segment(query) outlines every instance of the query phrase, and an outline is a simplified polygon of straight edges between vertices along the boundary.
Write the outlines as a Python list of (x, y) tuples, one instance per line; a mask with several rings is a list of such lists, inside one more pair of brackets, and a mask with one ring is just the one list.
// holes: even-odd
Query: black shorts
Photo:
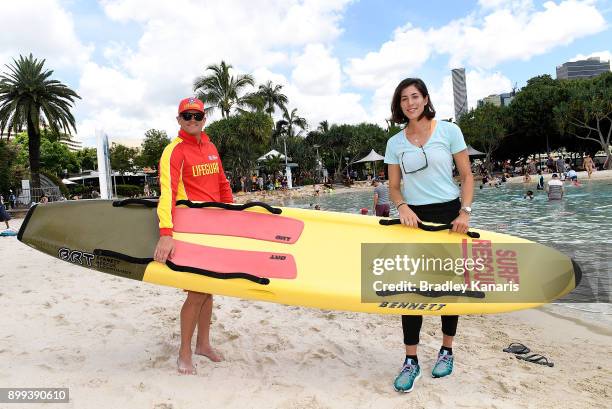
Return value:
[(9, 221), (11, 218), (7, 211), (6, 210), (4, 205), (0, 204), (0, 222), (2, 222)]

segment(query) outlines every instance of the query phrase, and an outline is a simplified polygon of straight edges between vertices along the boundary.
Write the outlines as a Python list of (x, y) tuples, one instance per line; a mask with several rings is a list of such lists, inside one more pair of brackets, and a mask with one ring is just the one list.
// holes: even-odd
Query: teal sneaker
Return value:
[(444, 350), (439, 353), (436, 363), (433, 368), (432, 373), (432, 377), (439, 378), (447, 376), (451, 374), (453, 369), (453, 355), (448, 353), (448, 352)]
[(400, 372), (396, 378), (395, 377), (394, 386), (395, 390), (399, 392), (411, 392), (417, 379), (420, 379), (421, 373), (420, 366), (411, 359), (408, 359), (406, 363), (403, 366)]

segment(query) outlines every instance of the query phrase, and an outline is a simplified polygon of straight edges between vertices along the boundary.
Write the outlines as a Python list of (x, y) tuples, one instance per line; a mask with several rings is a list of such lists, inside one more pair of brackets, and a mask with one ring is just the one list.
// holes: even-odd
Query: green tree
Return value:
[(263, 96), (256, 92), (252, 92), (245, 95), (242, 99), (242, 106), (249, 108), (245, 109), (241, 107), (237, 107), (236, 110), (237, 113), (253, 112), (258, 112), (260, 113), (265, 111), (265, 100)]
[(338, 179), (341, 175), (346, 167), (345, 157), (349, 157), (348, 151), (350, 142), (353, 136), (354, 128), (350, 125), (345, 124), (339, 125), (333, 124), (325, 134), (323, 146), (323, 155), (325, 166), (334, 170), (335, 178)]
[(547, 75), (543, 75), (529, 79), (526, 86), (516, 94), (508, 108), (504, 113), (508, 127), (508, 137), (500, 144), (501, 156), (515, 158), (532, 154), (551, 151), (560, 148), (563, 144), (559, 130), (555, 121), (553, 109), (562, 101), (562, 95), (558, 82)]
[(259, 85), (257, 93), (263, 100), (265, 105), (265, 112), (269, 114), (271, 119), (276, 107), (277, 107), (284, 112), (286, 111), (286, 105), (288, 102), (287, 96), (282, 93), (282, 85), (274, 85), (271, 80), (266, 83)]
[(255, 169), (257, 159), (267, 151), (269, 137), (269, 131), (272, 127), (272, 122), (267, 114), (260, 112), (245, 112), (216, 121), (206, 127), (206, 131), (217, 148), (222, 159), (225, 170), (234, 177), (247, 176)]
[(206, 71), (212, 71), (210, 74), (198, 77), (194, 82), (193, 88), (198, 98), (213, 105), (205, 109), (209, 112), (215, 108), (221, 109), (223, 119), (229, 117), (231, 109), (234, 105), (241, 106), (245, 104), (245, 97), (240, 95), (240, 91), (246, 87), (254, 85), (254, 80), (252, 76), (248, 74), (234, 76), (229, 73), (232, 66), (222, 61), (219, 65), (211, 65), (206, 68)]
[(279, 155), (270, 155), (263, 161), (261, 163), (266, 173), (270, 174), (274, 174), (283, 168), (285, 163), (284, 159)]
[(45, 138), (42, 138), (40, 148), (40, 159), (41, 169), (62, 178), (64, 174), (64, 169), (68, 172), (78, 172), (80, 167), (76, 154), (68, 149), (66, 145), (57, 141), (51, 141)]
[(18, 183), (18, 179), (15, 178), (16, 174), (15, 169), (17, 156), (18, 146), (7, 141), (0, 139), (0, 195), (7, 193), (11, 188), (16, 187)]
[(307, 129), (307, 122), (305, 118), (301, 117), (297, 114), (297, 109), (294, 108), (290, 113), (287, 109), (283, 109), (283, 119), (285, 122), (285, 135), (289, 137), (300, 136), (302, 131)]
[[(73, 152), (64, 144), (60, 142), (56, 135), (43, 130), (41, 133), (40, 152), (40, 172), (48, 176), (53, 175), (61, 180), (64, 176), (64, 169), (68, 172), (79, 172), (81, 165), (81, 159), (78, 153), (82, 151)], [(15, 146), (17, 154), (15, 163), (18, 167), (26, 169), (28, 162), (28, 154), (29, 137), (26, 132), (22, 132), (15, 135), (11, 143)]]
[(137, 157), (136, 164), (142, 168), (147, 167), (157, 169), (162, 154), (164, 149), (171, 141), (166, 132), (161, 130), (151, 129), (145, 132), (145, 137), (140, 147), (140, 155)]
[(25, 126), (29, 137), (28, 142), (29, 162), (33, 188), (40, 188), (40, 157), (41, 129), (43, 125), (48, 126), (52, 132), (59, 133), (61, 129), (68, 134), (71, 129), (76, 131), (75, 120), (70, 110), (76, 98), (80, 98), (75, 92), (59, 81), (50, 79), (54, 71), (44, 69), (45, 60), (35, 59), (31, 54), (27, 57), (20, 56), (18, 60), (13, 59), (13, 65), (6, 65), (8, 71), (0, 75), (0, 135), (8, 130), (8, 139), (12, 131), (16, 132)]
[(373, 149), (379, 153), (384, 153), (386, 146), (387, 139), (387, 134), (380, 126), (375, 124), (362, 123), (357, 125), (353, 125), (353, 130), (349, 145), (347, 150), (352, 162), (361, 158), (368, 154)]
[(458, 125), (461, 129), (467, 143), (486, 154), (485, 161), (491, 170), (491, 159), (493, 152), (497, 149), (504, 138), (508, 134), (506, 128), (508, 119), (507, 112), (508, 108), (496, 106), (487, 102), (482, 106), (471, 110), (467, 113), (461, 116)]
[(122, 183), (125, 183), (124, 177), (125, 173), (134, 171), (134, 165), (135, 159), (138, 155), (138, 149), (136, 148), (128, 147), (122, 144), (112, 143), (109, 151), (111, 168), (115, 171), (119, 172), (122, 177)]
[(581, 140), (597, 143), (607, 156), (607, 163), (608, 169), (612, 169), (611, 137), (612, 133), (612, 73), (605, 73), (593, 78), (567, 81), (563, 81), (563, 86), (568, 94), (568, 99), (554, 109), (555, 115), (559, 128), (565, 133), (573, 136)]
[(91, 148), (87, 147), (80, 150), (76, 152), (76, 156), (80, 166), (80, 170), (93, 170), (97, 169), (97, 152), (96, 148)]

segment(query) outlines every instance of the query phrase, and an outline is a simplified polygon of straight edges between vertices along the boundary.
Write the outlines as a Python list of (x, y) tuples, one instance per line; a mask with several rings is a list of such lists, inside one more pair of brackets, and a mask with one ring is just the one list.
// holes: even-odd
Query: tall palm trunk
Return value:
[(31, 119), (31, 115), (28, 114), (27, 125), (29, 159), (30, 169), (32, 184), (31, 188), (35, 189), (39, 189), (41, 186), (39, 170), (40, 170), (40, 144), (41, 140), (40, 131), (34, 124)]

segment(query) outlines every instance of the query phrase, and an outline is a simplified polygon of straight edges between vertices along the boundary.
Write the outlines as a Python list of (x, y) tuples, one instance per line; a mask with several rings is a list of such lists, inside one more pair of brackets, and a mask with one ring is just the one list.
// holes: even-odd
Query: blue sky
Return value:
[[(520, 88), (531, 77), (542, 74), (555, 75), (555, 66), (571, 59), (595, 55), (610, 59), (612, 4), (610, 0), (559, 0), (547, 2), (527, 0), (430, 1), (370, 0), (270, 0), (182, 1), (106, 0), (102, 1), (40, 0), (32, 7), (24, 7), (23, 2), (15, 0), (0, 3), (0, 12), (7, 24), (0, 39), (0, 64), (4, 65), (17, 55), (31, 53), (47, 60), (47, 67), (55, 70), (55, 77), (75, 89), (82, 97), (75, 108), (78, 137), (86, 145), (93, 145), (95, 129), (104, 129), (114, 141), (138, 146), (147, 128), (165, 129), (170, 136), (176, 133), (175, 111), (178, 100), (192, 93), (191, 83), (207, 66), (224, 60), (233, 65), (235, 73), (252, 73), (259, 84), (269, 80), (282, 85), (290, 103), (314, 128), (322, 119), (333, 123), (384, 122), (393, 88), (405, 76), (419, 76), (426, 81), (439, 114), (444, 118), (453, 116), (450, 68), (466, 67), (469, 105), (474, 107), (476, 100), (493, 93), (509, 91), (516, 82)], [(37, 30), (24, 30), (24, 22)]]

